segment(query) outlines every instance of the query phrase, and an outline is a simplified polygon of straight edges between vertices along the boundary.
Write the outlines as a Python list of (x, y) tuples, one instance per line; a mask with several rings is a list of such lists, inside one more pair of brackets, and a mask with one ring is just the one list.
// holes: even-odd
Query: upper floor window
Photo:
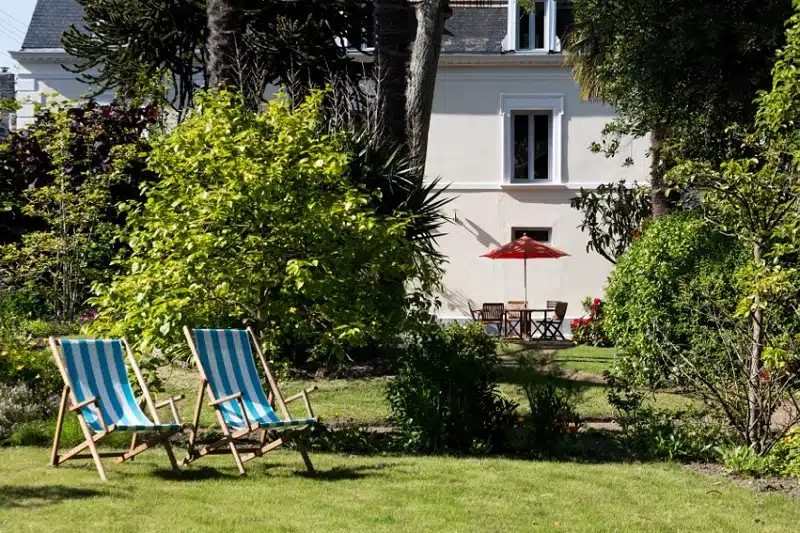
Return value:
[(507, 48), (519, 51), (562, 52), (563, 42), (574, 21), (572, 0), (530, 0), (530, 9), (525, 9), (515, 0), (509, 0), (509, 15)]
[(503, 122), (503, 183), (509, 185), (562, 184), (562, 160), (564, 99), (562, 95), (524, 95), (502, 94), (500, 106)]

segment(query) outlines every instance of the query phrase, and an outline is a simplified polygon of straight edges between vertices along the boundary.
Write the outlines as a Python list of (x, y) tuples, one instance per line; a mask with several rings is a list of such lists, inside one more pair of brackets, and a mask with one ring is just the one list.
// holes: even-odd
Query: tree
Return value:
[(125, 213), (117, 208), (119, 202), (139, 197), (139, 186), (154, 180), (155, 176), (144, 168), (144, 158), (149, 149), (147, 139), (157, 121), (158, 113), (155, 108), (132, 107), (119, 102), (103, 106), (90, 102), (78, 106), (62, 103), (39, 111), (34, 124), (24, 130), (12, 134), (4, 145), (0, 145), (0, 183), (5, 185), (13, 206), (7, 215), (12, 232), (3, 236), (6, 243), (0, 247), (0, 275), (6, 288), (25, 291), (43, 297), (55, 318), (67, 322), (74, 320), (83, 308), (92, 283), (110, 277), (108, 265), (116, 250), (114, 240), (125, 219)]
[(621, 115), (604, 130), (605, 144), (594, 148), (615, 154), (622, 135), (651, 136), (651, 179), (653, 216), (661, 216), (667, 210), (667, 199), (664, 193), (663, 176), (680, 156), (722, 162), (737, 144), (725, 131), (732, 122), (747, 124), (752, 122), (755, 107), (752, 103), (757, 91), (768, 86), (773, 53), (783, 42), (783, 23), (792, 11), (787, 0), (745, 0), (740, 2), (679, 0), (624, 0), (613, 2), (602, 0), (575, 0), (575, 23), (566, 47), (568, 60), (585, 97), (599, 99), (615, 107)]
[[(143, 354), (157, 347), (170, 355), (184, 349), (180, 325), (251, 325), (262, 333), (273, 354), (298, 365), (313, 357), (324, 363), (329, 357), (343, 358), (351, 347), (394, 335), (408, 324), (419, 306), (426, 313), (429, 308), (428, 294), (438, 275), (414, 257), (413, 243), (405, 236), (411, 216), (402, 212), (377, 214), (370, 196), (352, 185), (349, 175), (352, 159), (359, 156), (345, 150), (343, 133), (328, 134), (325, 115), (321, 111), (324, 93), (314, 92), (296, 108), (283, 96), (269, 103), (266, 113), (253, 113), (244, 107), (241, 98), (226, 90), (199, 96), (197, 109), (170, 133), (156, 141), (149, 163), (162, 181), (147, 190), (147, 201), (131, 210), (127, 231), (130, 254), (119, 264), (124, 273), (99, 288), (99, 296), (92, 300), (100, 312), (92, 327), (99, 333), (111, 335), (129, 334)], [(385, 279), (406, 281), (408, 290), (390, 294), (382, 290)]]
[[(224, 66), (224, 76), (235, 79), (235, 86), (243, 86), (249, 99), (261, 101), (267, 84), (323, 88), (333, 74), (358, 78), (364, 73), (360, 65), (349, 58), (341, 36), (361, 34), (371, 13), (362, 0), (236, 0), (234, 5), (228, 0), (173, 0), (169, 2), (146, 0), (123, 2), (116, 0), (75, 0), (83, 6), (85, 27), (71, 27), (62, 38), (65, 50), (78, 59), (69, 69), (79, 75), (79, 79), (95, 86), (98, 94), (107, 90), (114, 90), (122, 94), (160, 95), (163, 79), (171, 88), (169, 100), (177, 110), (186, 110), (192, 106), (194, 91), (211, 86), (209, 63), (213, 59), (214, 69)], [(213, 36), (208, 34), (208, 13), (216, 29)], [(230, 5), (237, 9), (221, 9)]]
[[(800, 78), (796, 66), (800, 58), (800, 11), (791, 18), (785, 46), (778, 54), (773, 73), (772, 89), (758, 96), (754, 131), (744, 136), (738, 156), (722, 162), (695, 160), (682, 161), (670, 175), (676, 187), (691, 187), (700, 192), (703, 216), (721, 232), (737, 237), (751, 252), (751, 259), (739, 274), (740, 300), (735, 317), (746, 318), (750, 329), (736, 332), (745, 342), (746, 351), (740, 350), (741, 372), (746, 378), (742, 388), (746, 392), (745, 421), (738, 426), (747, 444), (760, 453), (767, 453), (776, 440), (772, 428), (774, 411), (788, 401), (794, 410), (789, 420), (791, 424), (798, 420), (798, 403), (794, 395), (799, 383), (797, 371), (798, 342), (797, 320), (800, 316), (796, 303), (799, 295), (800, 271), (796, 266), (800, 247), (800, 138), (796, 126), (800, 113)], [(800, 2), (794, 1), (795, 8), (800, 10)]]
[(622, 181), (615, 184), (602, 184), (593, 191), (581, 189), (579, 197), (571, 199), (571, 207), (583, 212), (584, 219), (579, 229), (589, 234), (589, 241), (586, 248), (587, 252), (594, 251), (613, 264), (616, 264), (617, 260), (630, 246), (633, 241), (642, 230), (643, 223), (648, 219), (651, 213), (650, 201), (647, 195), (647, 188), (638, 186), (629, 187)]
[(409, 150), (419, 168), (424, 170), (428, 143), (428, 136), (432, 110), (436, 77), (441, 49), (445, 22), (453, 14), (448, 0), (423, 0), (416, 3), (417, 31), (413, 46), (409, 68), (409, 81), (406, 108), (406, 117), (408, 128)]
[(241, 0), (207, 0), (206, 10), (207, 14), (208, 42), (208, 70), (209, 84), (213, 87), (229, 86), (233, 87), (237, 85), (237, 63), (238, 51), (244, 47), (244, 36), (245, 32)]

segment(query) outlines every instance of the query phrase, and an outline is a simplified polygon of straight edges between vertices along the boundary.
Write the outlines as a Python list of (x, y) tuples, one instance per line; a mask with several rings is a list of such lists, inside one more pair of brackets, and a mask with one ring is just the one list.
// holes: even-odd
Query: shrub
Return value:
[(48, 350), (41, 347), (35, 341), (22, 339), (8, 332), (0, 331), (0, 382), (10, 385), (22, 385), (34, 391), (41, 396), (47, 396), (58, 393), (62, 389), (63, 383), (52, 356)]
[(728, 447), (722, 447), (718, 450), (720, 458), (728, 471), (742, 476), (759, 478), (770, 475), (774, 472), (774, 466), (770, 458), (758, 454), (752, 447), (743, 445)]
[(140, 353), (151, 353), (156, 347), (170, 357), (186, 352), (180, 326), (251, 325), (264, 335), (264, 343), (273, 357), (300, 363), (313, 356), (345, 358), (348, 349), (399, 331), (415, 311), (430, 308), (426, 295), (437, 276), (414, 258), (412, 243), (405, 237), (409, 217), (401, 213), (379, 216), (371, 206), (370, 197), (352, 184), (347, 174), (352, 155), (343, 148), (343, 135), (326, 134), (321, 107), (325, 93), (313, 92), (306, 102), (294, 108), (284, 97), (271, 101), (263, 114), (252, 113), (233, 93), (213, 91), (197, 97), (199, 105), (185, 121), (155, 142), (148, 165), (162, 180), (147, 190), (147, 200), (130, 213), (127, 230), (130, 255), (121, 262), (124, 273), (102, 287), (92, 302), (99, 311), (89, 330), (106, 335), (127, 335)]
[(524, 392), (530, 408), (530, 415), (518, 419), (518, 425), (511, 430), (509, 438), (509, 446), (515, 451), (524, 455), (543, 456), (563, 455), (569, 452), (575, 443), (575, 437), (580, 427), (580, 417), (575, 409), (579, 394), (570, 381), (562, 379), (553, 363), (553, 356), (540, 355), (535, 358), (521, 357), (519, 361), (519, 374)]
[(389, 383), (387, 394), (393, 417), (403, 433), (407, 448), (430, 452), (445, 451), (473, 452), (502, 449), (506, 431), (513, 422), (515, 406), (500, 396), (497, 390), (497, 370), (496, 341), (475, 324), (465, 327), (454, 324), (444, 327), (432, 327), (418, 333), (411, 339), (397, 363), (396, 378)]
[(657, 385), (672, 377), (661, 355), (665, 346), (686, 351), (695, 365), (713, 368), (718, 364), (721, 353), (720, 344), (713, 342), (715, 326), (698, 304), (698, 295), (716, 302), (720, 309), (733, 311), (738, 303), (734, 277), (738, 266), (742, 264), (744, 256), (741, 245), (734, 240), (719, 234), (695, 214), (684, 212), (669, 215), (650, 224), (627, 252), (620, 257), (610, 277), (606, 292), (604, 325), (610, 339), (619, 347), (627, 371), (646, 383)]
[(610, 345), (604, 326), (604, 304), (600, 298), (596, 298), (592, 299), (588, 297), (583, 300), (582, 304), (586, 315), (571, 322), (572, 339), (575, 344), (582, 345), (589, 345), (599, 347), (606, 347)]
[(139, 197), (139, 184), (153, 179), (153, 174), (144, 170), (144, 153), (148, 152), (147, 132), (155, 122), (157, 113), (154, 109), (131, 107), (121, 104), (101, 105), (91, 102), (78, 105), (66, 101), (40, 110), (33, 125), (12, 135), (0, 147), (0, 186), (14, 201), (10, 209), (0, 213), (0, 225), (9, 229), (0, 235), (0, 276), (4, 283), (24, 292), (37, 302), (46, 304), (46, 312), (61, 321), (71, 321), (76, 318), (90, 292), (91, 283), (108, 278), (112, 269), (108, 267), (116, 248), (114, 239), (125, 215), (116, 208), (119, 201)]
[(52, 401), (44, 400), (32, 390), (24, 384), (10, 385), (0, 383), (0, 442), (5, 441), (12, 432), (20, 425), (30, 421), (42, 419), (52, 411)]
[(630, 382), (611, 373), (605, 372), (606, 379), (609, 384), (608, 401), (617, 411), (617, 422), (621, 425), (620, 439), (627, 456), (648, 460), (691, 461), (712, 461), (716, 456), (715, 449), (731, 441), (721, 427), (710, 420), (707, 414), (690, 409), (683, 413), (672, 413), (645, 406), (646, 392), (633, 386)]

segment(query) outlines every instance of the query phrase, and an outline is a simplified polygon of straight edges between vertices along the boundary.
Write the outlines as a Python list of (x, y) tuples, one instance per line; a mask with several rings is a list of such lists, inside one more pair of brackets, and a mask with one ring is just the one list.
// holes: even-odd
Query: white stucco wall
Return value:
[[(92, 87), (79, 81), (75, 75), (65, 70), (61, 65), (70, 63), (69, 56), (59, 51), (37, 51), (35, 52), (16, 52), (11, 55), (17, 60), (13, 68), (17, 76), (17, 99), (22, 106), (17, 115), (17, 128), (23, 128), (33, 121), (36, 104), (45, 104), (56, 99), (79, 100), (89, 93), (95, 91)], [(113, 93), (105, 93), (95, 98), (99, 103), (110, 103), (113, 97)]]
[[(568, 318), (582, 316), (580, 301), (587, 296), (600, 296), (612, 265), (598, 255), (586, 253), (587, 236), (578, 229), (582, 215), (570, 207), (569, 202), (581, 188), (621, 180), (647, 182), (647, 141), (641, 140), (624, 144), (618, 158), (610, 159), (591, 153), (588, 148), (591, 142), (600, 140), (603, 126), (615, 116), (613, 110), (601, 104), (581, 102), (577, 87), (568, 71), (558, 66), (529, 66), (519, 67), (457, 66), (440, 68), (431, 123), (426, 173), (430, 178), (438, 176), (450, 187), (445, 195), (453, 199), (445, 213), (455, 221), (444, 229), (447, 234), (437, 241), (448, 258), (440, 316), (445, 319), (459, 319), (469, 316), (467, 301), (471, 299), (476, 304), (523, 299), (523, 262), (518, 260), (490, 260), (479, 256), (511, 240), (513, 227), (550, 228), (552, 245), (571, 255), (559, 260), (528, 260), (528, 302), (531, 307), (544, 307), (548, 299), (568, 301)], [(562, 139), (562, 184), (504, 184), (503, 179), (504, 134), (501, 101), (503, 95), (528, 96), (563, 95), (564, 109)], [(627, 156), (636, 161), (631, 168), (621, 165)]]

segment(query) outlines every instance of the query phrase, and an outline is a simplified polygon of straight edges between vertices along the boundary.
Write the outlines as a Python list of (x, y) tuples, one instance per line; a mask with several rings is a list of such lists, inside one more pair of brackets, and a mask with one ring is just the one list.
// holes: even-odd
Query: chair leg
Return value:
[(78, 417), (83, 433), (86, 439), (97, 470), (102, 481), (107, 481), (107, 477), (104, 468), (97, 450), (96, 444), (94, 440), (89, 427), (82, 413), (78, 412)]
[(196, 453), (196, 449), (195, 449), (199, 428), (199, 422), (205, 390), (205, 381), (201, 379), (197, 394), (195, 406), (187, 447), (187, 455), (183, 462), (186, 466), (194, 457)]
[(55, 467), (59, 466), (59, 462), (58, 449), (62, 432), (64, 419), (66, 411), (69, 394), (69, 386), (65, 385), (62, 392), (59, 408), (51, 455), (50, 465)]
[(304, 462), (308, 472), (311, 474), (315, 474), (315, 469), (311, 461), (307, 451), (305, 447), (301, 447), (299, 451)]
[(169, 441), (169, 435), (164, 438), (163, 445), (167, 454), (173, 471), (179, 471), (180, 469), (175, 457), (172, 447)]

